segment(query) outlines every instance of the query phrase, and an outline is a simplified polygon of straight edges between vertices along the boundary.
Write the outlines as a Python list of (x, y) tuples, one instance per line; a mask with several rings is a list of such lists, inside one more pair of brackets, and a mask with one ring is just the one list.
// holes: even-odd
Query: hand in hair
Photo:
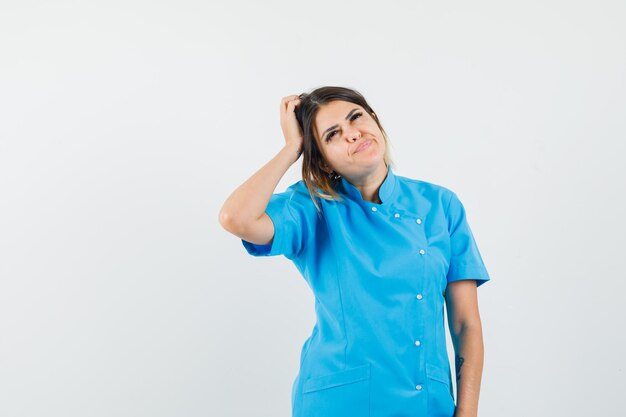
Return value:
[(287, 147), (291, 147), (297, 151), (298, 158), (302, 152), (303, 140), (303, 135), (295, 115), (295, 107), (300, 103), (300, 99), (298, 95), (285, 96), (281, 101), (280, 110), (280, 123)]

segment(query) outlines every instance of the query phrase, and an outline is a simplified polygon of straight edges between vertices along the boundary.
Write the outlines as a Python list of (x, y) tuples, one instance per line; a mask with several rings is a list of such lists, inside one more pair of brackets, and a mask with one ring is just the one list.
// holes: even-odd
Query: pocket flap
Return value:
[(446, 384), (446, 385), (450, 385), (451, 381), (450, 381), (448, 372), (443, 369), (431, 364), (427, 363), (426, 366), (426, 374), (428, 378), (442, 382)]
[(351, 383), (369, 379), (370, 373), (370, 364), (368, 364), (346, 369), (332, 374), (310, 378), (305, 381), (303, 385), (303, 393), (310, 392)]

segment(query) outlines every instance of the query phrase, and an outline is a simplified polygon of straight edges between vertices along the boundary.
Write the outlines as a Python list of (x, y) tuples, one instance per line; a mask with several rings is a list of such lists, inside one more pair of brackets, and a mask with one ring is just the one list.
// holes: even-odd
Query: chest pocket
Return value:
[(303, 415), (309, 417), (370, 417), (370, 364), (365, 364), (340, 371), (332, 374), (310, 378), (304, 381), (302, 391), (302, 407)]

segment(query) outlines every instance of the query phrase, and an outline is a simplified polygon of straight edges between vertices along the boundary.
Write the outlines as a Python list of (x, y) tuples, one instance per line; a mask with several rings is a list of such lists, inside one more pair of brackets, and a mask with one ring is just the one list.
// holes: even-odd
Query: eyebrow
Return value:
[[(332, 126), (325, 130), (321, 136), (323, 137), (327, 134), (326, 133), (334, 129), (340, 125), (336, 124)], [(360, 110), (357, 108), (355, 108), (351, 110), (345, 118), (345, 120), (348, 120), (355, 111)]]

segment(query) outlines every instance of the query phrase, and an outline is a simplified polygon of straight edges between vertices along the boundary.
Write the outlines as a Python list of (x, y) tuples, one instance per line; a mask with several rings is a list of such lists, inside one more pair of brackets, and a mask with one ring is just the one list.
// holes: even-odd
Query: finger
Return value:
[(282, 99), (281, 102), (280, 108), (283, 112), (287, 110), (287, 107), (290, 102), (295, 98), (293, 97), (298, 97), (296, 96), (287, 96)]
[(298, 99), (294, 99), (289, 101), (286, 103), (286, 112), (293, 112), (295, 108), (300, 102), (300, 100)]
[(297, 95), (291, 95), (282, 98), (281, 103), (285, 103), (294, 99), (299, 98), (299, 96)]

